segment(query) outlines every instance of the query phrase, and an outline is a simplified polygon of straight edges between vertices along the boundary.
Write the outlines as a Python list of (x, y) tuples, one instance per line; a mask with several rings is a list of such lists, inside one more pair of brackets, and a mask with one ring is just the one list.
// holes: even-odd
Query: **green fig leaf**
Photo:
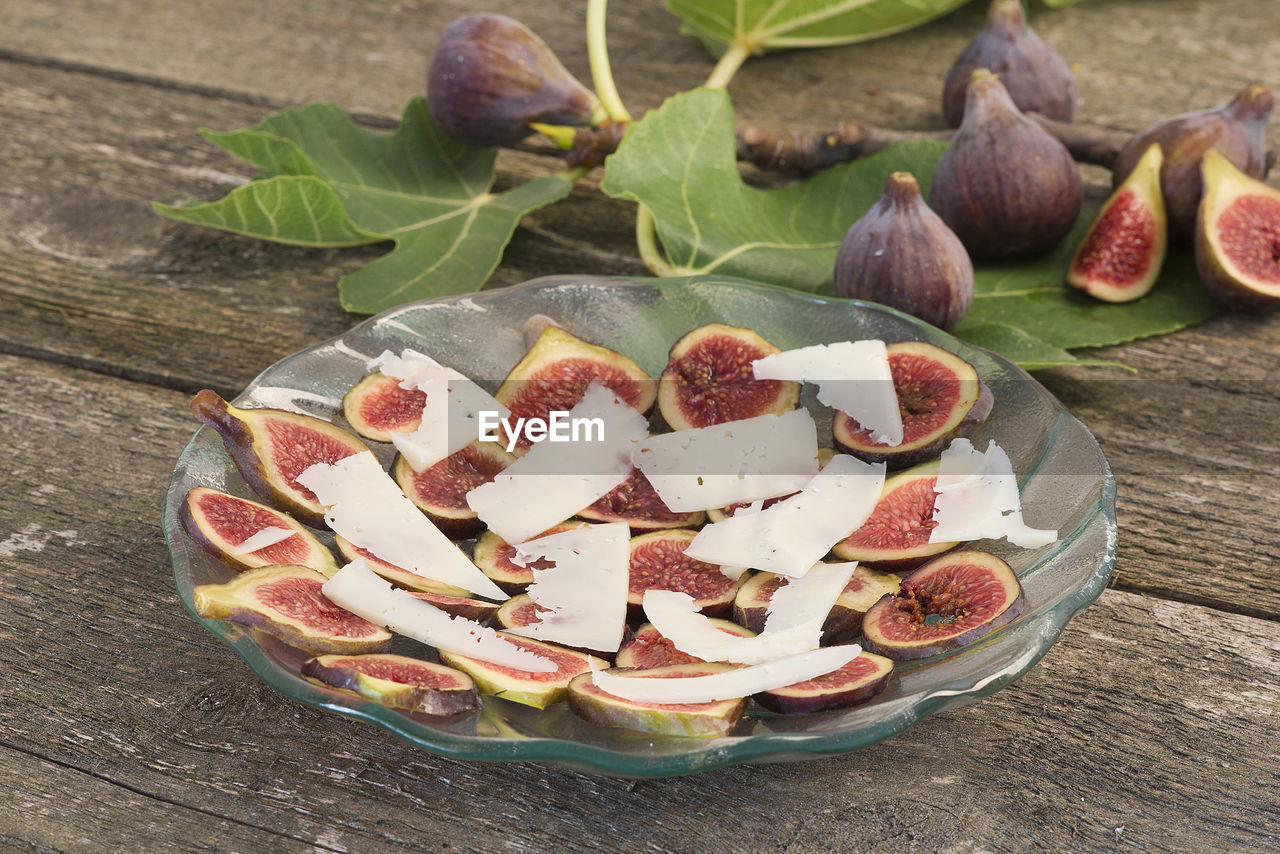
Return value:
[(970, 0), (667, 0), (668, 9), (683, 20), (682, 32), (697, 36), (715, 56), (721, 56), (729, 45), (735, 45), (755, 53), (798, 48), (831, 46), (866, 41), (913, 28), (963, 5)]
[(215, 202), (174, 206), (156, 204), (158, 212), (175, 219), (284, 243), (334, 247), (393, 240), (394, 250), (339, 282), (341, 302), (348, 311), (372, 314), (407, 301), (480, 289), (497, 264), (518, 222), (526, 213), (568, 195), (572, 183), (558, 175), (539, 178), (500, 193), (491, 192), (495, 174), (496, 149), (469, 147), (450, 138), (436, 127), (421, 96), (408, 103), (399, 126), (389, 134), (361, 128), (334, 104), (319, 103), (276, 113), (254, 128), (226, 133), (204, 132), (206, 139), (263, 170), (254, 180)]
[[(641, 203), (651, 212), (674, 276), (715, 272), (812, 292), (831, 293), (835, 253), (848, 227), (880, 197), (890, 172), (907, 171), (915, 175), (927, 198), (932, 172), (946, 145), (928, 141), (897, 144), (872, 157), (845, 164), (781, 189), (760, 190), (744, 184), (736, 167), (734, 113), (725, 91), (702, 89), (676, 96), (632, 126), (617, 152), (608, 159), (604, 192)], [(1120, 305), (1099, 302), (1064, 285), (1065, 268), (1095, 212), (1088, 211), (1055, 251), (1030, 259), (975, 268), (975, 301), (955, 334), (1036, 368), (1069, 361), (1074, 348), (1105, 346), (1172, 331), (1211, 318), (1222, 311), (1199, 282), (1191, 259), (1184, 254), (1170, 257), (1153, 292), (1135, 302)]]

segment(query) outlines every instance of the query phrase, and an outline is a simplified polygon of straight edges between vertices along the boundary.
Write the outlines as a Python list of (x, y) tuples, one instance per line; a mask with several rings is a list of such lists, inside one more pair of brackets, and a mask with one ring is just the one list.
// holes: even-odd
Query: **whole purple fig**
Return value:
[(996, 259), (1023, 255), (1051, 249), (1071, 230), (1082, 208), (1082, 182), (1076, 165), (1064, 145), (1019, 111), (997, 77), (984, 69), (975, 70), (968, 90), (964, 120), (935, 168), (929, 204), (955, 233), (974, 259)]
[(531, 133), (530, 123), (581, 126), (588, 122), (597, 104), (596, 96), (571, 75), (544, 42), (520, 22), (499, 14), (474, 14), (457, 20), (445, 31), (430, 64), (427, 79), (427, 103), (433, 119), (449, 136), (475, 146), (501, 146), (515, 143)]
[(1074, 78), (1065, 59), (1028, 27), (1021, 0), (994, 0), (990, 6), (984, 27), (956, 59), (945, 80), (942, 105), (946, 121), (952, 128), (960, 125), (965, 109), (966, 92), (973, 70), (985, 68), (998, 75), (1014, 103), (1023, 112), (1037, 112), (1054, 119), (1070, 121), (1074, 118), (1078, 99)]
[(1250, 178), (1262, 178), (1265, 171), (1265, 132), (1275, 101), (1274, 93), (1268, 86), (1250, 85), (1241, 90), (1232, 101), (1219, 107), (1175, 116), (1156, 123), (1135, 135), (1119, 153), (1113, 171), (1113, 185), (1117, 188), (1133, 170), (1144, 152), (1153, 144), (1159, 144), (1165, 154), (1160, 176), (1162, 192), (1167, 210), (1170, 245), (1190, 246), (1193, 241), (1197, 210), (1201, 197), (1201, 160), (1210, 149), (1216, 149)]
[(839, 296), (870, 300), (904, 311), (946, 330), (954, 329), (971, 305), (974, 289), (974, 273), (971, 261), (959, 239), (923, 201), (918, 184), (909, 172), (892, 173), (880, 200), (849, 229), (837, 253), (834, 281)]

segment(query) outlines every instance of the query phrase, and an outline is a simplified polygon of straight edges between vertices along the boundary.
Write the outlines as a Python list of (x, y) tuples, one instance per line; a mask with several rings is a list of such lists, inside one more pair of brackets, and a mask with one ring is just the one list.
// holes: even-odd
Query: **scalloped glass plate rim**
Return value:
[(689, 745), (690, 751), (648, 756), (566, 739), (522, 736), (517, 738), (462, 736), (440, 730), (393, 709), (320, 686), (283, 668), (246, 630), (230, 622), (204, 619), (195, 614), (189, 586), (183, 586), (191, 550), (199, 551), (183, 532), (175, 511), (185, 493), (186, 465), (201, 442), (201, 427), (183, 450), (166, 496), (163, 526), (172, 557), (175, 584), (184, 607), (194, 619), (240, 655), (259, 678), (287, 697), (380, 726), (411, 744), (443, 756), (480, 761), (548, 761), (586, 771), (626, 777), (659, 777), (686, 774), (749, 761), (783, 761), (836, 755), (866, 747), (900, 733), (932, 714), (989, 696), (1025, 674), (1048, 651), (1070, 619), (1097, 599), (1111, 576), (1116, 554), (1115, 483), (1109, 466), (1088, 429), (1060, 406), (1031, 376), (1001, 356), (963, 342), (908, 315), (877, 304), (809, 294), (727, 277), (703, 276), (684, 279), (657, 279), (579, 276), (547, 276), (504, 288), (411, 303), (367, 319), (342, 334), (282, 359), (259, 374), (235, 400), (245, 398), (294, 359), (331, 347), (409, 312), (462, 303), (479, 306), (514, 299), (542, 289), (565, 287), (646, 288), (668, 295), (684, 290), (729, 288), (771, 302), (828, 306), (851, 315), (868, 312), (885, 316), (914, 329), (920, 337), (971, 358), (978, 354), (1033, 385), (1058, 408), (1058, 417), (1045, 448), (1022, 480), (1032, 477), (1054, 439), (1063, 429), (1082, 431), (1097, 454), (1101, 491), (1082, 522), (1047, 550), (1031, 570), (1066, 552), (1079, 537), (1102, 526), (1106, 546), (1085, 582), (1028, 619), (1024, 616), (1015, 621), (1032, 640), (1002, 666), (977, 678), (965, 677), (934, 685), (878, 725), (812, 732), (771, 732), (719, 739), (677, 739)]

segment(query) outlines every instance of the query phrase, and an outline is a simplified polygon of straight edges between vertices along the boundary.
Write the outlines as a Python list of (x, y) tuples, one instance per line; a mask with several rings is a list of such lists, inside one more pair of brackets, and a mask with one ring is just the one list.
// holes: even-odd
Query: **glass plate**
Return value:
[[(1025, 591), (1026, 608), (1014, 622), (979, 644), (923, 662), (900, 664), (884, 693), (864, 706), (788, 718), (750, 707), (731, 736), (714, 738), (657, 737), (589, 724), (573, 715), (562, 702), (543, 711), (486, 696), (482, 709), (447, 719), (400, 712), (309, 681), (298, 674), (306, 654), (236, 624), (195, 618), (191, 594), (197, 584), (227, 581), (234, 572), (191, 542), (178, 522), (178, 508), (188, 490), (199, 484), (254, 498), (211, 428), (199, 429), (180, 457), (167, 495), (163, 521), (180, 598), (191, 615), (238, 653), (262, 680), (289, 697), (381, 726), (422, 749), (472, 760), (547, 761), (597, 773), (639, 777), (679, 775), (742, 762), (800, 760), (856, 750), (895, 735), (935, 712), (973, 702), (1015, 681), (1046, 652), (1072, 616), (1095, 600), (1108, 583), (1115, 557), (1114, 481), (1106, 460), (1089, 431), (1026, 373), (998, 355), (970, 346), (907, 315), (880, 306), (801, 293), (733, 280), (636, 280), (565, 276), (538, 279), (515, 287), (411, 304), (369, 319), (339, 338), (295, 354), (264, 371), (235, 401), (236, 405), (290, 408), (342, 423), (341, 396), (363, 375), (366, 358), (411, 346), (455, 367), (492, 390), (523, 353), (521, 327), (532, 314), (547, 314), (577, 335), (628, 354), (655, 378), (666, 364), (669, 347), (685, 331), (713, 321), (754, 328), (782, 349), (854, 339), (923, 339), (971, 360), (996, 397), (994, 413), (972, 438), (980, 449), (993, 438), (1009, 453), (1022, 484), (1027, 524), (1060, 530), (1059, 542), (1034, 551), (986, 541), (981, 546), (1007, 559), (1017, 572)], [(820, 436), (829, 436), (830, 418), (806, 386), (804, 401), (819, 420)], [(399, 637), (392, 650), (422, 657), (428, 649)]]

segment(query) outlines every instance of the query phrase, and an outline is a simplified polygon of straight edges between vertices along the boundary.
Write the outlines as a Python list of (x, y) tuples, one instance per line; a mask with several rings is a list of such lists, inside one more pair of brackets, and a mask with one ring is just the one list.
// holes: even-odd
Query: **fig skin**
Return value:
[(1134, 301), (1148, 293), (1158, 278), (1167, 250), (1167, 220), (1160, 185), (1160, 173), (1163, 157), (1159, 144), (1153, 144), (1143, 156), (1136, 167), (1107, 200), (1079, 246), (1068, 269), (1066, 279), (1068, 284), (1100, 300), (1116, 303)]
[(470, 598), (470, 591), (432, 579), (394, 565), (379, 558), (367, 550), (358, 547), (340, 535), (335, 535), (335, 542), (341, 555), (349, 562), (361, 558), (366, 560), (371, 570), (380, 576), (408, 590), (458, 598)]
[(870, 701), (885, 689), (894, 667), (892, 659), (872, 653), (864, 652), (840, 669), (812, 680), (756, 694), (754, 698), (762, 707), (781, 714), (807, 714), (833, 709), (846, 708)]
[(424, 591), (410, 591), (409, 595), (442, 610), (451, 615), (482, 623), (494, 616), (500, 607), (497, 603), (473, 599), (463, 596), (457, 596), (433, 593)]
[(969, 436), (987, 419), (994, 405), (994, 395), (979, 378), (976, 369), (961, 357), (923, 341), (899, 341), (888, 345), (887, 350), (904, 426), (903, 442), (896, 447), (874, 442), (863, 428), (846, 413), (837, 410), (833, 419), (833, 439), (836, 445), (865, 462), (873, 463), (884, 462), (889, 470), (908, 468), (936, 458), (952, 440)]
[(448, 27), (435, 50), (427, 75), (427, 104), (435, 124), (455, 139), (472, 146), (509, 146), (532, 134), (531, 123), (576, 126), (587, 125), (599, 103), (595, 95), (572, 76), (548, 46), (527, 27), (512, 18), (497, 14), (474, 14), (459, 19)]
[(886, 480), (876, 506), (863, 526), (832, 547), (832, 554), (844, 560), (856, 560), (882, 571), (904, 571), (918, 566), (923, 562), (958, 547), (959, 543), (929, 543), (930, 532), (936, 525), (933, 518), (938, 462), (934, 461), (900, 472)]
[(204, 619), (227, 620), (263, 631), (290, 645), (316, 653), (355, 654), (384, 652), (391, 643), (391, 635), (388, 631), (339, 607), (326, 598), (321, 591), (325, 576), (309, 568), (295, 565), (277, 565), (250, 570), (223, 584), (198, 585), (193, 592), (193, 608)]
[(947, 124), (952, 127), (960, 126), (965, 111), (966, 91), (972, 72), (984, 67), (999, 76), (1015, 105), (1023, 112), (1037, 112), (1050, 118), (1066, 122), (1072, 121), (1076, 113), (1078, 97), (1073, 74), (1061, 55), (1028, 27), (1021, 0), (994, 0), (989, 9), (984, 27), (957, 58), (948, 73), (944, 84), (942, 107)]
[(402, 388), (397, 378), (380, 373), (373, 373), (365, 376), (343, 396), (343, 414), (355, 433), (367, 439), (390, 443), (393, 432), (410, 432), (419, 428), (426, 399), (425, 393), (417, 388)]
[[(898, 661), (914, 660), (935, 656), (976, 642), (1015, 619), (1022, 611), (1025, 601), (1020, 583), (1009, 565), (994, 555), (977, 551), (960, 551), (943, 556), (921, 566), (902, 580), (900, 593), (886, 595), (869, 610), (864, 620), (864, 649)], [(974, 611), (971, 600), (965, 598), (966, 593), (995, 595), (999, 598), (985, 602), (985, 610)], [(945, 619), (931, 626), (925, 619), (936, 614)]]
[[(640, 670), (679, 664), (703, 663), (703, 660), (679, 650), (650, 623), (643, 623), (618, 650), (615, 659), (615, 667)], [(721, 631), (740, 637), (753, 637), (757, 632), (736, 622), (722, 619), (711, 619), (712, 624)]]
[[(179, 509), (179, 517), (184, 529), (195, 543), (239, 572), (264, 566), (288, 563), (307, 566), (330, 578), (339, 568), (331, 552), (307, 529), (287, 514), (256, 502), (206, 487), (192, 488)], [(247, 554), (235, 553), (235, 547), (266, 527), (283, 527), (295, 531), (294, 537)], [(236, 533), (237, 542), (230, 542), (226, 529), (236, 524), (244, 527)]]
[(948, 331), (954, 329), (971, 306), (974, 289), (974, 271), (967, 252), (952, 230), (923, 202), (917, 181), (909, 172), (892, 173), (880, 200), (848, 229), (837, 254), (834, 276), (835, 291), (839, 296), (872, 301), (893, 307)]
[(381, 705), (436, 716), (451, 716), (476, 708), (479, 701), (474, 681), (463, 672), (426, 661), (390, 654), (371, 654), (358, 656), (324, 655), (309, 659), (302, 664), (300, 673), (325, 684), (350, 691)]
[[(638, 703), (608, 694), (596, 686), (589, 671), (576, 678), (569, 684), (568, 697), (570, 707), (575, 714), (597, 725), (621, 728), (662, 735), (700, 737), (726, 736), (739, 721), (746, 702), (740, 698), (701, 703), (672, 704)], [(685, 663), (633, 672), (636, 678), (675, 678), (710, 675), (732, 669), (734, 665), (721, 663)]]
[[(828, 646), (848, 642), (859, 636), (866, 611), (883, 596), (899, 590), (900, 576), (890, 573), (884, 573), (859, 565), (847, 585), (835, 602), (822, 627), (821, 645)], [(756, 633), (764, 630), (768, 608), (776, 591), (788, 583), (786, 578), (770, 573), (756, 573), (738, 590), (733, 611), (733, 620)]]
[(781, 414), (796, 408), (799, 400), (800, 384), (796, 382), (754, 379), (752, 361), (782, 351), (753, 330), (714, 322), (692, 330), (681, 337), (671, 348), (668, 364), (658, 382), (658, 408), (667, 425), (674, 430), (697, 428), (768, 414)]
[(541, 709), (564, 698), (569, 684), (574, 677), (585, 673), (589, 675), (592, 660), (601, 669), (608, 667), (608, 662), (597, 657), (563, 647), (499, 631), (500, 636), (522, 648), (551, 659), (558, 664), (558, 670), (546, 672), (526, 672), (484, 661), (456, 653), (439, 650), (438, 655), (443, 664), (463, 671), (474, 679), (481, 693)]
[(457, 540), (473, 537), (484, 529), (484, 524), (466, 502), (466, 492), (492, 480), (517, 458), (495, 442), (475, 442), (420, 472), (415, 471), (403, 456), (398, 455), (391, 468), (393, 477), (407, 497), (449, 538)]
[(1134, 169), (1141, 157), (1153, 143), (1162, 147), (1161, 188), (1168, 219), (1168, 239), (1171, 246), (1186, 247), (1193, 245), (1197, 213), (1202, 191), (1200, 165), (1205, 153), (1215, 148), (1249, 177), (1262, 178), (1265, 173), (1265, 132), (1276, 100), (1271, 88), (1256, 84), (1242, 88), (1229, 103), (1210, 109), (1178, 115), (1158, 122), (1139, 132), (1120, 151), (1113, 169), (1113, 187), (1118, 188)]
[(1232, 310), (1257, 314), (1267, 314), (1280, 310), (1280, 191), (1244, 174), (1222, 153), (1212, 149), (1204, 159), (1202, 167), (1205, 192), (1199, 210), (1196, 230), (1195, 255), (1200, 277), (1215, 297)]
[(672, 529), (632, 537), (630, 544), (631, 555), (628, 600), (629, 612), (635, 620), (643, 616), (643, 593), (649, 589), (673, 590), (686, 593), (694, 599), (699, 611), (709, 617), (728, 617), (738, 590), (747, 578), (745, 573), (735, 580), (728, 577), (717, 566), (685, 557), (684, 551), (697, 533), (687, 529)]
[(1041, 252), (1056, 246), (1075, 224), (1083, 204), (1082, 182), (1076, 165), (1064, 145), (1019, 111), (997, 77), (980, 68), (969, 83), (964, 120), (938, 163), (933, 176), (930, 203), (942, 220), (954, 231), (973, 259), (1003, 259)]
[[(218, 433), (237, 468), (251, 488), (260, 496), (304, 523), (319, 528), (325, 528), (324, 508), (310, 491), (296, 482), (296, 476), (313, 464), (321, 462), (330, 464), (370, 449), (356, 436), (339, 426), (315, 417), (270, 408), (242, 409), (231, 405), (212, 390), (203, 389), (193, 397), (190, 407), (195, 416)], [(305, 442), (297, 441), (299, 434), (307, 436)]]

